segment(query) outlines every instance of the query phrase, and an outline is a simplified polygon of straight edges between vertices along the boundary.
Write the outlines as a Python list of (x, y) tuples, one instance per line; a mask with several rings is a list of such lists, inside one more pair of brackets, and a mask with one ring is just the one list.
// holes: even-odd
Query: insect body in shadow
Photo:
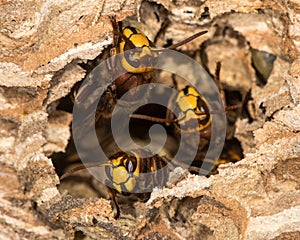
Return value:
[(126, 152), (117, 152), (110, 157), (106, 163), (89, 165), (81, 165), (70, 170), (63, 174), (60, 179), (61, 180), (80, 170), (91, 168), (99, 168), (104, 167), (107, 178), (105, 181), (113, 207), (114, 213), (114, 218), (120, 218), (120, 209), (116, 199), (116, 195), (119, 194), (124, 196), (128, 196), (134, 194), (140, 199), (144, 200), (149, 198), (152, 189), (156, 186), (164, 186), (167, 182), (170, 170), (174, 167), (169, 167), (171, 163), (167, 158), (159, 156), (155, 154), (150, 157), (144, 157), (142, 158), (140, 154), (150, 154), (150, 150), (133, 150)]

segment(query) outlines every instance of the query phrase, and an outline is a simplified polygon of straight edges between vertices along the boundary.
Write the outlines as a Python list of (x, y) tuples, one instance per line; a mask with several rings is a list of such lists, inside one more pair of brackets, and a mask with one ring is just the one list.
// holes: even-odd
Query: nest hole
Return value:
[[(104, 185), (95, 180), (88, 171), (82, 171), (70, 176), (62, 182), (59, 188), (61, 192), (67, 192), (76, 197), (107, 197), (107, 192)], [(238, 117), (240, 117), (239, 111), (231, 111), (227, 113), (228, 119), (228, 137), (225, 143), (224, 148), (221, 154), (220, 159), (212, 170), (211, 174), (218, 174), (217, 168), (219, 164), (229, 163), (230, 162), (235, 163), (243, 158), (243, 154), (240, 142), (234, 137), (235, 124)], [(58, 176), (62, 176), (67, 171), (81, 163), (72, 137), (71, 137), (64, 153), (61, 152), (52, 154), (51, 157)], [(145, 146), (150, 142), (149, 138), (148, 131), (156, 123), (149, 121), (134, 119), (130, 121), (130, 133), (134, 138), (143, 139)], [(65, 97), (59, 100), (56, 109), (72, 113), (74, 102), (74, 97), (82, 82), (82, 81), (75, 84), (71, 92)], [(158, 118), (164, 118), (166, 110), (163, 106), (147, 104), (137, 112), (147, 115), (154, 116)], [(80, 63), (80, 66), (85, 69), (88, 75), (102, 60), (107, 58), (109, 54), (109, 48), (106, 48), (103, 53), (93, 60)], [(225, 89), (226, 102), (230, 105), (234, 105), (240, 103), (242, 100), (242, 94), (238, 91), (234, 90), (234, 91)], [(167, 135), (173, 137), (174, 129), (166, 124), (162, 124), (165, 129), (166, 129)], [(202, 158), (200, 161), (195, 159), (192, 164), (194, 166), (201, 167)], [(172, 144), (178, 144), (177, 140), (171, 139)], [(196, 56), (196, 52), (193, 53), (189, 52), (188, 55)], [(97, 127), (104, 126), (98, 123)], [(166, 41), (170, 44), (172, 39)], [(205, 154), (205, 147), (203, 151)]]

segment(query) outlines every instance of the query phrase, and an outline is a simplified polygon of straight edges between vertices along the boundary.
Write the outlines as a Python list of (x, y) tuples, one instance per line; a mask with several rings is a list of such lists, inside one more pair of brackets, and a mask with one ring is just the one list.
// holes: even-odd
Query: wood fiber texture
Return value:
[[(0, 107), (0, 239), (250, 239), (300, 239), (300, 62), (299, 58), (300, 44), (300, 2), (275, 0), (253, 1), (236, 0), (178, 1), (167, 0), (147, 2), (125, 0), (71, 1), (4, 1), (0, 2)], [(136, 23), (135, 16), (146, 24), (145, 31), (149, 37), (156, 35), (164, 18), (168, 18), (170, 22), (165, 32), (158, 38), (157, 45), (162, 46), (170, 38), (175, 43), (201, 30), (208, 30), (207, 34), (180, 48), (191, 53), (199, 50), (200, 44), (205, 57), (203, 61), (210, 73), (214, 73), (217, 61), (222, 61), (220, 80), (230, 89), (245, 92), (251, 89), (252, 123), (244, 119), (237, 121), (235, 136), (241, 143), (245, 158), (234, 164), (227, 164), (219, 166), (219, 174), (207, 178), (190, 174), (172, 187), (154, 190), (148, 202), (134, 203), (135, 215), (125, 210), (120, 220), (113, 219), (110, 202), (104, 198), (83, 199), (67, 196), (58, 190), (59, 179), (51, 160), (52, 154), (65, 151), (71, 135), (70, 128), (72, 113), (57, 109), (59, 101), (69, 94), (74, 84), (85, 77), (86, 71), (78, 64), (97, 57), (106, 48), (112, 44), (112, 27), (108, 16), (116, 15), (117, 20), (122, 21), (126, 18), (128, 24)], [(259, 61), (258, 51), (277, 56), (272, 71), (265, 82), (257, 83), (257, 69), (253, 65), (253, 61)], [(78, 189), (86, 188), (83, 183)]]

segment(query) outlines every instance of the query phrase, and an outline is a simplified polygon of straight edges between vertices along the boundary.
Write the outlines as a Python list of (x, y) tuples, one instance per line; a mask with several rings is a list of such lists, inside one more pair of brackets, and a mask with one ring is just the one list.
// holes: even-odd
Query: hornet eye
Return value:
[(126, 170), (129, 172), (127, 173), (132, 173), (136, 170), (137, 164), (136, 159), (128, 159), (128, 161), (126, 161)]
[(113, 170), (111, 166), (105, 166), (105, 171), (107, 176), (111, 181), (113, 179), (112, 174), (112, 170)]
[(135, 57), (137, 56), (133, 56), (137, 53), (137, 50), (133, 51), (129, 50), (130, 51), (126, 51), (125, 54), (124, 54), (127, 61), (132, 67), (138, 68), (141, 64), (140, 60)]

